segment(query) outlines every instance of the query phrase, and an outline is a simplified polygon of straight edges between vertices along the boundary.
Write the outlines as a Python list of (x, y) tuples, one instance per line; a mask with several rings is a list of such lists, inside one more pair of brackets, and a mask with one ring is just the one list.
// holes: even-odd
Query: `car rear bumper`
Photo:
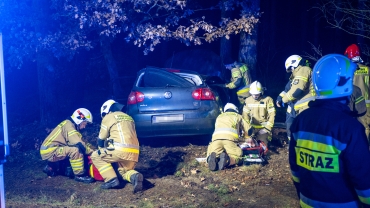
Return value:
[[(213, 134), (215, 121), (219, 113), (215, 111), (211, 112), (204, 112), (203, 115), (199, 115), (199, 112), (189, 113), (190, 112), (185, 112), (167, 113), (167, 115), (180, 115), (180, 114), (184, 115), (184, 116), (182, 121), (175, 121), (161, 122), (157, 123), (153, 122), (153, 118), (156, 114), (149, 113), (147, 114), (143, 113), (139, 114), (131, 115), (135, 122), (136, 131), (139, 138), (142, 137), (151, 137), (174, 136), (183, 136), (196, 135)], [(166, 114), (161, 113), (160, 116), (166, 115)]]

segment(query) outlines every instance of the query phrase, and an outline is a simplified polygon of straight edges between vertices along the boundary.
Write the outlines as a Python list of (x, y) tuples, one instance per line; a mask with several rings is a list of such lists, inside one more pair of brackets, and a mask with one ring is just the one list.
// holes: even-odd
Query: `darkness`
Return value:
[[(266, 93), (274, 99), (283, 89), (290, 75), (285, 72), (284, 63), (287, 57), (294, 54), (302, 55), (314, 53), (309, 43), (322, 49), (323, 54), (334, 53), (343, 54), (347, 46), (353, 43), (357, 43), (357, 37), (346, 34), (341, 31), (330, 28), (320, 16), (317, 10), (311, 9), (319, 0), (312, 1), (294, 0), (277, 1), (261, 0), (261, 9), (263, 13), (258, 26), (258, 45), (256, 77), (267, 89)], [(104, 59), (98, 47), (90, 51), (81, 52), (70, 62), (60, 60), (58, 67), (61, 71), (60, 80), (55, 84), (56, 88), (55, 95), (58, 101), (55, 106), (59, 113), (55, 117), (62, 119), (71, 115), (76, 108), (83, 107), (87, 108), (93, 113), (95, 121), (99, 122), (100, 117), (99, 113), (101, 104), (107, 99), (111, 98), (111, 92), (108, 73), (105, 66)], [(5, 64), (6, 87), (8, 118), (8, 123), (16, 125), (20, 123), (24, 124), (39, 121), (39, 95), (35, 62), (26, 62), (21, 69), (11, 69)], [(143, 48), (139, 48), (131, 43), (126, 43), (123, 36), (118, 36), (112, 44), (114, 54), (120, 74), (120, 79), (133, 80), (137, 71), (146, 66), (153, 66), (164, 67), (173, 56), (183, 51), (193, 49), (207, 49), (219, 55), (220, 41), (216, 41), (212, 43), (205, 43), (200, 46), (187, 46), (175, 40), (163, 42), (157, 46), (154, 51), (145, 56), (143, 54)], [(230, 37), (233, 44), (233, 58), (237, 59), (238, 51), (239, 35)], [(132, 83), (126, 81), (123, 85), (127, 97)], [(206, 16), (206, 20), (211, 17)], [(367, 57), (362, 57), (365, 61)]]

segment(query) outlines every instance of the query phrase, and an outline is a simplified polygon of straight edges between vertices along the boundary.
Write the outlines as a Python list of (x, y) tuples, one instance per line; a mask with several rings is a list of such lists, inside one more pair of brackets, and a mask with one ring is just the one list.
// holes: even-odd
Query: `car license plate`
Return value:
[(184, 119), (184, 115), (182, 114), (174, 114), (176, 115), (171, 115), (157, 116), (153, 116), (152, 119), (152, 123), (159, 123), (174, 122), (183, 121)]

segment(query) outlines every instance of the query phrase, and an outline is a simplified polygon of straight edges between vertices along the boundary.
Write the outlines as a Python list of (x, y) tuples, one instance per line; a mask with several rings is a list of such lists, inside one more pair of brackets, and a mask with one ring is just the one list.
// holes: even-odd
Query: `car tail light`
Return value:
[(130, 104), (136, 104), (144, 101), (144, 96), (145, 98), (144, 94), (138, 91), (132, 91), (129, 95), (127, 103)]
[(215, 97), (211, 90), (207, 88), (199, 88), (195, 90), (192, 93), (192, 97), (197, 100), (215, 100)]

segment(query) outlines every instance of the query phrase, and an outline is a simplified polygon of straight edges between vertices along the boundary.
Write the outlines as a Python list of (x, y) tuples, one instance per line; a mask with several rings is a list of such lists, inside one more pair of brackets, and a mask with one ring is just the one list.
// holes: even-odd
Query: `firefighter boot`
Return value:
[(59, 162), (48, 162), (48, 164), (44, 167), (43, 172), (47, 174), (48, 176), (53, 177), (57, 175), (58, 175), (59, 169)]
[(54, 171), (53, 171), (52, 167), (51, 167), (48, 165), (46, 165), (43, 170), (44, 173), (51, 177), (53, 177), (57, 175), (58, 174)]
[(228, 155), (226, 155), (228, 154), (224, 152), (222, 153), (221, 153), (219, 162), (218, 163), (218, 169), (221, 170), (222, 170), (230, 164), (230, 159)]
[(101, 185), (100, 187), (103, 189), (110, 189), (118, 187), (120, 184), (120, 183), (117, 177), (115, 177)]
[(142, 191), (143, 187), (143, 175), (141, 173), (137, 173), (132, 175), (131, 174), (130, 181), (133, 186), (133, 192), (134, 194), (138, 192)]
[(209, 170), (213, 171), (217, 170), (217, 161), (218, 163), (217, 159), (216, 154), (217, 153), (213, 152), (208, 156), (207, 163), (208, 161), (208, 166)]
[(95, 179), (85, 175), (75, 175), (74, 180), (75, 178), (75, 181), (86, 183), (92, 183), (96, 180)]

